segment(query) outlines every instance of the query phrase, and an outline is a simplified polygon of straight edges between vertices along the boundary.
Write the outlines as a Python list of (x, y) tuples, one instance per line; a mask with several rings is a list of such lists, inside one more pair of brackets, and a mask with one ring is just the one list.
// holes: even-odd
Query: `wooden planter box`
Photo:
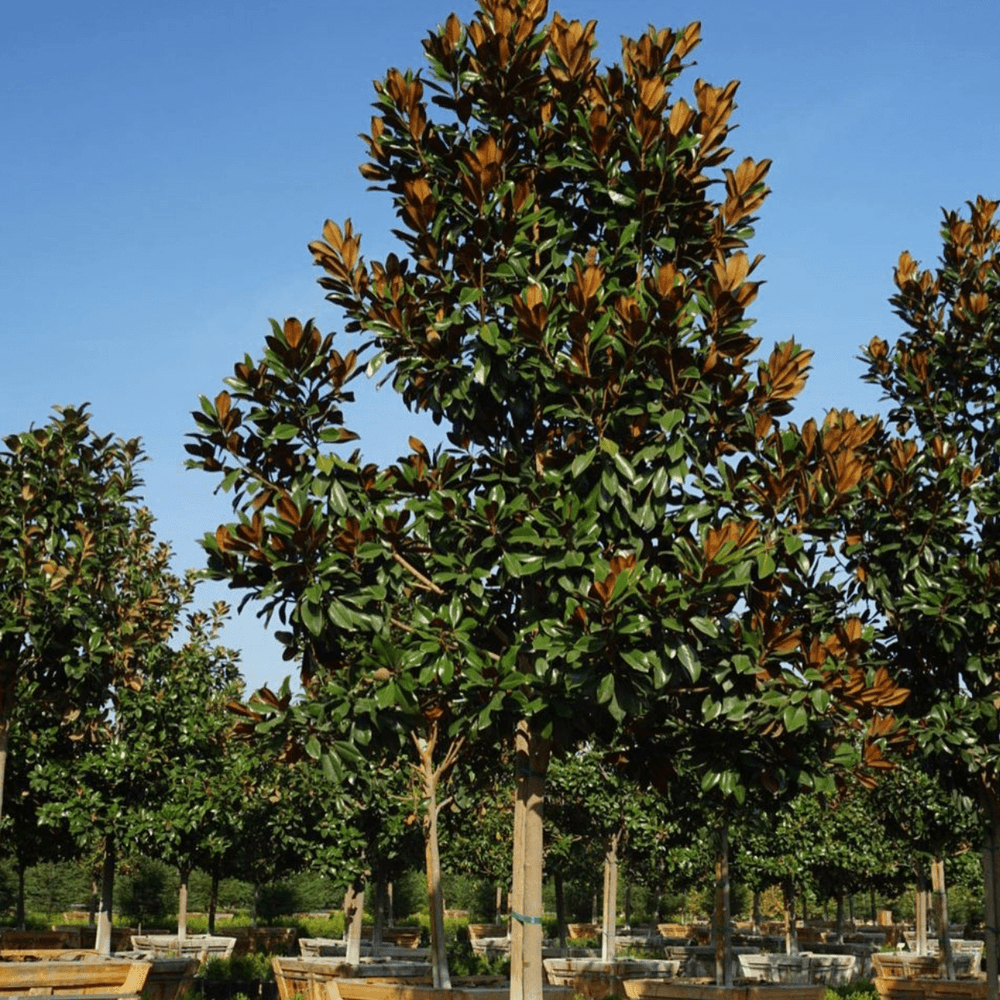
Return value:
[(237, 938), (205, 935), (190, 935), (181, 940), (176, 935), (131, 935), (132, 950), (149, 954), (156, 957), (195, 957), (202, 963), (209, 957), (218, 957), (227, 958), (232, 955)]
[(236, 941), (232, 954), (237, 957), (256, 952), (265, 952), (271, 954), (294, 954), (299, 934), (295, 928), (285, 927), (264, 927), (260, 928), (242, 927), (226, 927), (226, 934), (235, 937)]
[(543, 960), (546, 982), (551, 985), (567, 986), (575, 993), (592, 1000), (601, 1000), (609, 994), (624, 996), (624, 980), (633, 979), (676, 976), (680, 967), (679, 961), (669, 961), (634, 959), (624, 959), (608, 962), (597, 959), (552, 958)]
[[(421, 938), (421, 929), (418, 927), (386, 928), (382, 932), (382, 944), (403, 948), (409, 948), (414, 949), (419, 947)], [(371, 940), (373, 933), (373, 929), (370, 925), (362, 926), (361, 936), (362, 940)]]
[[(918, 955), (906, 952), (873, 953), (872, 962), (876, 978), (891, 979), (943, 978), (944, 968), (943, 956), (935, 955)], [(978, 974), (981, 948), (977, 952), (957, 951), (952, 956), (956, 976), (961, 977)]]
[(876, 990), (882, 1000), (985, 1000), (987, 993), (987, 981), (983, 978), (971, 978), (952, 980), (932, 978), (923, 978), (911, 979), (878, 977), (874, 981)]
[(506, 924), (485, 924), (471, 923), (467, 925), (470, 941), (474, 941), (478, 939), (488, 939), (505, 938), (509, 937), (509, 926)]
[(387, 982), (418, 983), (430, 984), (432, 980), (431, 969), (427, 963), (407, 962), (375, 962), (354, 966), (348, 964), (341, 959), (313, 958), (294, 958), (276, 956), (271, 960), (280, 1000), (290, 1000), (299, 993), (307, 1000), (336, 1000), (332, 984), (341, 979), (369, 979)]
[(743, 978), (767, 983), (810, 984), (810, 962), (808, 954), (789, 955), (783, 954), (743, 954), (738, 957)]
[[(316, 938), (301, 938), (298, 943), (302, 958), (346, 958), (347, 944), (343, 939)], [(385, 960), (398, 959), (409, 962), (419, 961), (429, 958), (430, 948), (414, 948), (385, 944), (378, 950), (378, 955), (374, 956), (371, 944), (362, 943), (360, 947), (360, 955), (362, 959)]]
[(151, 968), (143, 991), (148, 1000), (179, 1000), (191, 990), (199, 965), (198, 959), (193, 957), (154, 957), (149, 960)]
[(746, 984), (727, 986), (719, 986), (712, 983), (697, 983), (666, 979), (634, 979), (623, 982), (625, 995), (633, 1000), (824, 1000), (826, 989), (824, 985)]
[(818, 955), (810, 952), (804, 952), (797, 955), (772, 954), (738, 955), (743, 978), (768, 983), (786, 983), (836, 985), (848, 982), (855, 976), (856, 962), (855, 956), (848, 954), (841, 955), (835, 954)]
[(21, 997), (37, 993), (55, 996), (66, 995), (79, 997), (82, 993), (96, 1000), (103, 998), (138, 997), (145, 987), (152, 965), (148, 962), (126, 960), (112, 961), (69, 962), (49, 961), (0, 963), (0, 997)]
[(573, 940), (582, 940), (590, 938), (600, 938), (602, 933), (601, 925), (590, 923), (568, 923), (566, 926), (568, 937)]
[[(442, 989), (423, 984), (395, 984), (358, 980), (339, 980), (335, 986), (339, 993), (339, 1000), (510, 1000), (510, 983), (505, 980), (499, 980), (491, 984), (476, 984), (467, 980), (457, 979), (450, 990)], [(543, 1000), (573, 1000), (573, 992), (569, 987), (543, 986)], [(336, 1000), (331, 989), (330, 1000)]]

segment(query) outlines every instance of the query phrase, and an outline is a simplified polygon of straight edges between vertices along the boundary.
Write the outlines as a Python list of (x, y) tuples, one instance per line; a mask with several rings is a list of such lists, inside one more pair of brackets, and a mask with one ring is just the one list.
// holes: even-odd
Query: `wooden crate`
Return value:
[(138, 998), (145, 987), (152, 965), (148, 962), (134, 961), (97, 960), (76, 962), (45, 961), (0, 963), (0, 997), (21, 997), (34, 993), (43, 993), (57, 997), (61, 995), (85, 996), (95, 998)]
[(820, 985), (780, 984), (745, 984), (730, 986), (719, 986), (713, 983), (665, 979), (628, 979), (622, 983), (626, 996), (635, 1000), (823, 1000), (827, 987)]
[(874, 981), (876, 991), (883, 1000), (984, 1000), (987, 995), (987, 981), (983, 978), (971, 978), (952, 980), (925, 978), (908, 979), (898, 978), (877, 977)]

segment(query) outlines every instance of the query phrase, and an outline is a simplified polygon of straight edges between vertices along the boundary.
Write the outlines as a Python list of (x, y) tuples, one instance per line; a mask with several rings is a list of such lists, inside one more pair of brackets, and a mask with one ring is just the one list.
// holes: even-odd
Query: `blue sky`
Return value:
[[(183, 445), (200, 394), (216, 395), (236, 360), (259, 353), (270, 317), (314, 316), (323, 330), (336, 327), (334, 309), (324, 302), (306, 246), (327, 219), (353, 218), (369, 257), (389, 251), (393, 219), (387, 196), (366, 191), (358, 170), (373, 97), (371, 82), (390, 66), (421, 67), (420, 39), (454, 9), (467, 20), (474, 6), (421, 0), (375, 4), (189, 0), (154, 3), (58, 0), (7, 5), (0, 26), (0, 193), (0, 300), (3, 306), (4, 390), (0, 395), (0, 435), (47, 422), (53, 405), (90, 401), (96, 430), (143, 438), (148, 454), (145, 495), (162, 537), (175, 545), (178, 569), (204, 563), (196, 539), (229, 516), (210, 476), (185, 469)], [(1000, 119), (994, 107), (1000, 6), (994, 0), (857, 2), (638, 0), (620, 3), (569, 0), (557, 8), (566, 18), (598, 19), (599, 56), (617, 61), (620, 35), (701, 20), (704, 40), (678, 90), (688, 98), (697, 75), (717, 84), (740, 79), (735, 154), (774, 160), (754, 250), (767, 256), (758, 274), (767, 281), (753, 310), (764, 345), (792, 337), (816, 351), (813, 376), (794, 417), (820, 416), (833, 405), (871, 412), (879, 406), (873, 390), (859, 382), (858, 347), (877, 334), (893, 340), (899, 328), (887, 305), (893, 264), (904, 248), (929, 265), (937, 259), (940, 207), (958, 208), (978, 193), (1000, 197)], [(429, 434), (389, 393), (367, 386), (352, 416), (369, 458), (385, 463), (404, 450), (407, 433)], [(288, 667), (249, 609), (227, 631), (226, 642), (240, 647), (249, 686), (279, 683)], [(205, 589), (204, 600), (227, 596), (223, 588)]]

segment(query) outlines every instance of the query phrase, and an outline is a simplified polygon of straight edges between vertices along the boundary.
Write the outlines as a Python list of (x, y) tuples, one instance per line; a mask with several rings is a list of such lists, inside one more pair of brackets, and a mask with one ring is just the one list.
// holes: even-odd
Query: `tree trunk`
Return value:
[(983, 799), (987, 820), (982, 856), (985, 896), (984, 900), (985, 932), (984, 952), (986, 960), (987, 990), (987, 1000), (1000, 1000), (1000, 989), (997, 984), (1000, 967), (998, 943), (1000, 939), (998, 924), (1000, 917), (1000, 824), (1000, 803), (992, 787), (987, 784), (984, 788)]
[(95, 950), (97, 954), (106, 956), (111, 954), (113, 895), (116, 860), (116, 850), (113, 836), (107, 836), (105, 843), (105, 851), (102, 871), (101, 892), (98, 910)]
[(632, 906), (631, 903), (631, 883), (626, 882), (624, 891), (623, 910), (623, 916), (624, 926), (631, 929)]
[(922, 956), (927, 954), (927, 926), (928, 896), (926, 876), (922, 864), (916, 864), (915, 911), (915, 953)]
[(15, 922), (17, 927), (22, 930), (26, 929), (25, 916), (25, 880), (26, 864), (22, 861), (18, 860), (17, 865), (17, 871), (18, 881)]
[(388, 882), (386, 875), (386, 866), (384, 860), (380, 859), (375, 864), (376, 881), (375, 889), (374, 925), (372, 931), (372, 951), (373, 955), (379, 954), (383, 943)]
[(955, 979), (955, 973), (954, 962), (948, 930), (948, 912), (945, 879), (944, 863), (942, 859), (936, 857), (932, 863), (932, 885), (935, 916), (940, 956), (943, 963), (946, 979), (951, 980)]
[(453, 763), (458, 751), (455, 742), (450, 746), (443, 763), (436, 769), (433, 758), (438, 736), (437, 725), (433, 723), (428, 740), (411, 733), (419, 757), (425, 810), (424, 826), (426, 879), (430, 920), (430, 939), (433, 987), (451, 990), (450, 974), (445, 944), (444, 908), (438, 835), (438, 784), (441, 777)]
[(843, 943), (845, 909), (845, 898), (843, 893), (837, 893), (836, 898), (837, 907), (836, 911), (835, 936), (835, 943)]
[(753, 891), (752, 904), (752, 925), (754, 934), (761, 935), (762, 919), (761, 909), (762, 897), (761, 891), (758, 889)]
[(620, 834), (617, 830), (611, 837), (606, 850), (604, 862), (604, 879), (602, 929), (602, 962), (614, 962), (616, 957), (616, 921), (618, 877), (618, 867), (617, 848)]
[(188, 898), (188, 883), (190, 871), (185, 868), (179, 868), (179, 882), (178, 913), (177, 932), (178, 940), (182, 942), (186, 939), (187, 933)]
[(216, 915), (218, 904), (218, 895), (220, 879), (220, 863), (217, 858), (212, 865), (211, 885), (209, 901), (208, 920), (208, 934), (215, 935)]
[(14, 689), (16, 682), (16, 675), (14, 667), (16, 660), (12, 653), (8, 651), (9, 662), (4, 663), (0, 671), (0, 821), (3, 817), (5, 779), (14, 701)]
[(796, 897), (794, 883), (790, 876), (786, 876), (783, 880), (783, 892), (785, 935), (785, 947), (787, 955), (798, 955), (798, 945), (796, 919)]
[(732, 986), (732, 952), (730, 906), (729, 859), (728, 828), (724, 820), (718, 831), (718, 848), (716, 858), (716, 880), (714, 922), (716, 985)]
[(364, 893), (363, 883), (358, 882), (351, 885), (346, 892), (344, 905), (345, 915), (345, 936), (347, 945), (345, 959), (345, 963), (357, 967), (360, 963), (360, 952), (361, 932), (363, 919)]
[(560, 951), (565, 952), (567, 948), (566, 929), (566, 917), (564, 883), (562, 875), (559, 871), (554, 874), (554, 885), (556, 909), (557, 927), (557, 931)]
[(513, 878), (511, 900), (511, 1000), (540, 1000), (543, 994), (542, 942), (543, 938), (542, 913), (542, 818), (544, 799), (544, 783), (551, 747), (551, 740), (542, 738), (532, 731), (527, 720), (522, 720), (517, 727), (515, 738), (516, 796), (515, 800)]
[(503, 886), (497, 884), (496, 888), (495, 901), (495, 924), (499, 924), (503, 922)]

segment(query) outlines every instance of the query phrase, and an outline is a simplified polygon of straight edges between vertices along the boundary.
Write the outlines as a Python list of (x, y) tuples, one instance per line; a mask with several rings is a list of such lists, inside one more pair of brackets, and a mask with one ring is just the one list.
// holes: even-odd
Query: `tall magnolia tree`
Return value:
[(143, 458), (139, 441), (98, 436), (91, 428), (87, 407), (56, 407), (56, 415), (47, 425), (6, 437), (0, 459), (0, 797), (1, 805), (10, 728), (20, 698), (42, 699), (80, 739), (99, 722), (113, 686), (130, 683), (145, 648), (163, 640), (173, 629), (176, 604), (170, 600), (160, 552), (151, 531), (152, 518), (139, 504), (137, 467)]
[(1000, 468), (996, 448), (1000, 413), (1000, 226), (996, 219), (998, 202), (980, 196), (963, 212), (944, 212), (941, 259), (935, 269), (924, 269), (905, 251), (895, 269), (896, 294), (889, 300), (905, 328), (893, 345), (876, 336), (864, 351), (865, 379), (881, 388), (890, 408), (887, 430), (874, 443), (879, 461), (866, 485), (865, 498), (851, 522), (846, 554), (860, 596), (871, 603), (885, 625), (881, 656), (911, 693), (905, 709), (925, 768), (978, 802), (985, 829), (987, 956), (990, 998), (998, 996), (998, 943), (996, 914), (1000, 911), (1000, 747), (996, 732), (1000, 638), (995, 616), (1000, 594)]
[[(700, 34), (698, 24), (622, 40), (621, 62), (602, 69), (594, 53), (596, 25), (548, 17), (545, 0), (482, 0), (468, 25), (453, 15), (424, 41), (428, 75), (391, 70), (379, 82), (363, 174), (394, 200), (401, 252), (368, 263), (351, 222), (329, 222), (311, 249), (329, 297), (371, 347), (342, 353), (310, 323), (275, 324), (264, 358), (239, 362), (226, 392), (204, 402), (190, 450), (194, 465), (222, 475), (239, 519), (208, 538), (214, 570), (288, 622), (287, 645), (311, 674), (340, 678), (309, 711), (336, 720), (413, 705), (428, 724), (439, 718), (449, 737), (496, 725), (514, 744), (517, 789), (514, 838), (512, 997), (541, 995), (541, 823), (546, 767), (552, 747), (645, 718), (657, 728), (682, 719), (686, 744), (720, 745), (720, 733), (828, 733), (827, 715), (890, 707), (896, 691), (884, 677), (870, 685), (857, 661), (863, 650), (859, 625), (824, 621), (819, 601), (799, 611), (818, 553), (807, 526), (854, 491), (867, 470), (860, 450), (876, 428), (836, 414), (825, 428), (780, 425), (805, 380), (811, 353), (786, 343), (758, 363), (747, 310), (759, 290), (747, 247), (770, 161), (748, 158), (726, 167), (736, 85), (695, 80), (688, 99), (674, 91)], [(394, 468), (381, 471), (337, 447), (358, 438), (345, 422), (350, 380), (366, 361), (370, 372), (380, 368), (410, 408), (428, 411), (447, 431), (449, 446), (432, 454), (416, 439)], [(736, 797), (743, 788), (743, 771), (729, 766), (705, 779)], [(315, 751), (334, 765), (345, 756), (342, 737)], [(779, 779), (814, 777), (785, 759)], [(745, 759), (781, 764), (779, 753)]]

